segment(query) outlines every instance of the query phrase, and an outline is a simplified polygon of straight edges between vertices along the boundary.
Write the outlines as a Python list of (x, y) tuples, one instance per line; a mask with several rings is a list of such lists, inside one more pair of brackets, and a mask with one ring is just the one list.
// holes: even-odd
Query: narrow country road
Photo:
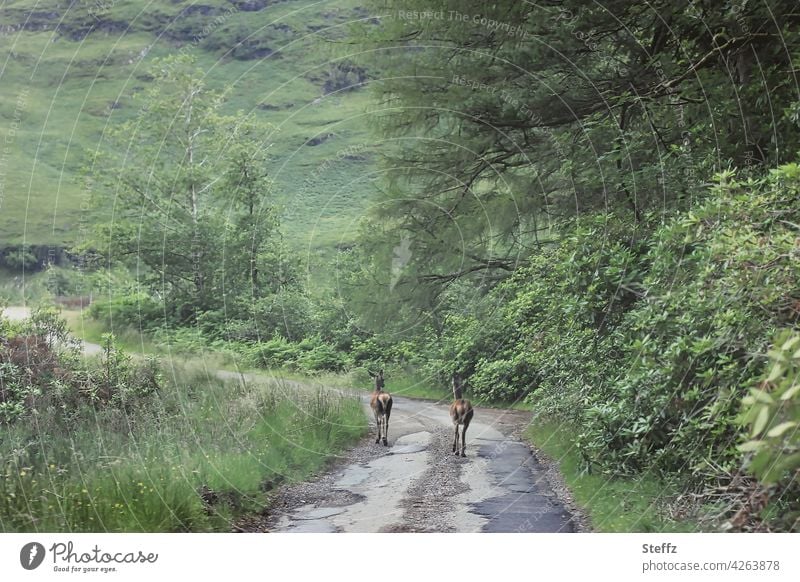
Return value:
[(467, 433), (467, 458), (456, 457), (452, 452), (452, 429), (447, 405), (395, 396), (389, 428), (389, 448), (374, 444), (374, 425), (371, 429), (372, 438), (354, 449), (342, 463), (314, 481), (292, 485), (281, 491), (264, 530), (283, 532), (570, 532), (584, 530), (582, 518), (567, 509), (568, 494), (554, 467), (539, 462), (518, 435), (530, 421), (530, 414), (518, 411), (478, 408)]
[[(477, 408), (467, 434), (467, 458), (456, 457), (452, 452), (453, 429), (448, 412), (448, 404), (406, 398), (395, 395), (389, 428), (389, 447), (374, 444), (375, 428), (371, 422), (370, 436), (353, 449), (330, 470), (312, 481), (289, 485), (278, 492), (270, 514), (251, 525), (254, 531), (306, 532), (573, 532), (587, 529), (581, 515), (571, 507), (571, 500), (558, 471), (549, 461), (539, 461), (519, 435), (530, 422), (531, 413), (501, 409)], [(241, 379), (258, 382), (266, 377), (258, 374), (216, 370), (210, 372), (224, 379)], [(30, 316), (30, 309), (23, 307), (10, 307), (3, 310), (4, 317), (19, 321)], [(301, 382), (280, 379), (286, 390), (304, 390), (312, 387)], [(100, 345), (82, 342), (83, 354), (90, 355), (103, 351)], [(365, 413), (372, 419), (367, 396), (363, 395)]]

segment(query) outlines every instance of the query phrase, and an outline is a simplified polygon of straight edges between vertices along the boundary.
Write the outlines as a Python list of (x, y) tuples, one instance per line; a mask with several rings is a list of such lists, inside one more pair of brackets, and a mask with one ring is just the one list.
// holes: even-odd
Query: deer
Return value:
[[(460, 375), (456, 373), (452, 378), (452, 383), (454, 400), (450, 407), (450, 416), (455, 428), (455, 433), (452, 452), (457, 456), (466, 457), (465, 450), (466, 450), (465, 439), (466, 432), (474, 414), (473, 408), (469, 400), (463, 399), (463, 381)], [(459, 426), (463, 426), (460, 436), (459, 434)], [(460, 450), (459, 447), (459, 439), (460, 441)]]
[(382, 369), (375, 374), (370, 371), (367, 371), (374, 380), (375, 388), (370, 399), (370, 405), (374, 413), (377, 426), (377, 437), (375, 443), (378, 444), (382, 441), (384, 446), (388, 446), (388, 425), (393, 401), (391, 395), (383, 390), (385, 385), (383, 371)]

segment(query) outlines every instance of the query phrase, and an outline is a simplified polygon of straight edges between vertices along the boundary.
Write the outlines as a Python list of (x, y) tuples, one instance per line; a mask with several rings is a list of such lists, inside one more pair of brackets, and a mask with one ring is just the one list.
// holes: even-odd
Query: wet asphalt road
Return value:
[(467, 434), (467, 458), (460, 458), (452, 454), (453, 431), (447, 404), (395, 397), (389, 429), (389, 448), (374, 444), (374, 437), (355, 451), (353, 457), (316, 480), (288, 490), (278, 504), (282, 509), (269, 529), (273, 531), (296, 532), (393, 532), (401, 531), (456, 532), (570, 532), (577, 530), (576, 521), (549, 484), (544, 469), (517, 435), (530, 422), (530, 414), (518, 411), (477, 408)]

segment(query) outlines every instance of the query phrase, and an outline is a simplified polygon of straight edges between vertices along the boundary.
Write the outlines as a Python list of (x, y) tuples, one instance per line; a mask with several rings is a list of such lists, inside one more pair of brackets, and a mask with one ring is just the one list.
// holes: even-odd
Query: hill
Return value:
[(331, 58), (325, 47), (345, 35), (347, 24), (365, 15), (353, 0), (333, 0), (321, 3), (308, 0), (219, 0), (187, 1), (157, 0), (144, 4), (130, 0), (56, 1), (13, 0), (4, 2), (0, 15), (0, 132), (4, 137), (0, 153), (0, 247), (23, 243), (38, 245), (68, 245), (77, 231), (104, 217), (89, 208), (79, 173), (99, 146), (105, 128), (137, 113), (130, 97), (151, 81), (146, 69), (154, 58), (178, 52), (193, 54), (212, 88), (229, 90), (228, 110), (256, 111), (277, 128), (271, 149), (271, 171), (287, 237), (297, 248), (328, 248), (348, 237), (371, 192), (368, 179), (374, 152), (368, 140), (364, 113), (369, 98), (363, 86), (367, 73), (344, 59)]

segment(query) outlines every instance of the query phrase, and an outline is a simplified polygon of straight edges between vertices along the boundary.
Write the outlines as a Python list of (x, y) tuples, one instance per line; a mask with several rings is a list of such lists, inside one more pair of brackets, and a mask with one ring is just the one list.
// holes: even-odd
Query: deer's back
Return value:
[(391, 395), (386, 392), (380, 391), (382, 392), (375, 392), (371, 395), (370, 404), (373, 410), (376, 410), (379, 414), (387, 413), (391, 410), (392, 402)]
[(460, 399), (453, 402), (450, 407), (450, 414), (451, 418), (455, 424), (468, 424), (472, 418), (473, 414), (473, 409), (469, 400)]

